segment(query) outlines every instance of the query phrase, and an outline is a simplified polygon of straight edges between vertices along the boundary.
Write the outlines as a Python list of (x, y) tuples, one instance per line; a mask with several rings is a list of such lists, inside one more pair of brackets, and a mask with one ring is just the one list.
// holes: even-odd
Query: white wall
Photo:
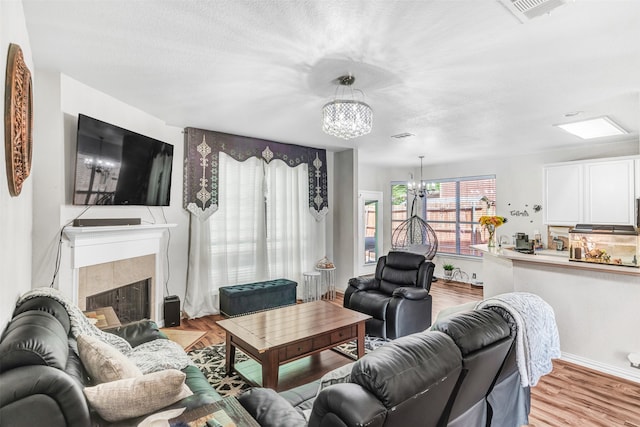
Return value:
[[(593, 144), (584, 144), (574, 149), (561, 150), (529, 154), (518, 157), (504, 158), (497, 156), (492, 159), (466, 162), (456, 162), (434, 165), (424, 164), (423, 177), (426, 181), (445, 178), (486, 175), (496, 175), (497, 197), (496, 214), (507, 217), (508, 222), (497, 229), (497, 236), (505, 235), (510, 237), (517, 232), (525, 232), (531, 236), (534, 230), (539, 230), (546, 238), (546, 228), (543, 224), (543, 211), (534, 213), (532, 208), (534, 204), (542, 204), (542, 165), (548, 163), (576, 160), (640, 154), (640, 145), (636, 139), (621, 143), (597, 145)], [(390, 181), (407, 181), (411, 172), (415, 177), (420, 176), (420, 168), (386, 168), (375, 165), (360, 164), (358, 172), (359, 190), (382, 191), (385, 203), (384, 214), (384, 254), (391, 249)], [(481, 259), (474, 259), (470, 257), (450, 256), (437, 256), (434, 260), (436, 267), (436, 276), (443, 277), (442, 265), (446, 263), (454, 264), (467, 274), (470, 282), (473, 273), (477, 274), (478, 280), (482, 280), (482, 270)], [(510, 210), (526, 210), (530, 217), (510, 216)]]
[(64, 198), (64, 147), (62, 143), (64, 136), (63, 116), (60, 110), (60, 74), (38, 70), (38, 78), (34, 87), (34, 91), (37, 95), (34, 104), (34, 138), (39, 142), (34, 153), (33, 166), (39, 172), (34, 177), (34, 214), (32, 264), (33, 287), (50, 286), (55, 268), (54, 263), (59, 235), (60, 213), (60, 206)]
[(164, 295), (177, 295), (184, 301), (188, 247), (188, 214), (182, 209), (183, 159), (184, 140), (181, 128), (166, 125), (163, 121), (64, 75), (52, 71), (37, 70), (43, 77), (36, 87), (39, 97), (36, 103), (37, 119), (35, 125), (37, 134), (47, 141), (38, 162), (41, 171), (34, 183), (37, 193), (33, 214), (35, 227), (33, 240), (34, 244), (33, 269), (34, 285), (50, 285), (55, 265), (55, 257), (60, 229), (83, 212), (84, 207), (71, 205), (75, 159), (75, 140), (78, 114), (82, 113), (113, 124), (163, 141), (174, 145), (174, 158), (171, 188), (171, 203), (170, 207), (108, 206), (94, 206), (82, 214), (82, 218), (141, 218), (143, 223), (161, 223), (165, 222), (177, 224), (165, 241), (168, 246), (168, 253), (159, 260), (165, 267), (165, 276), (169, 276), (168, 288)]
[(357, 247), (356, 243), (357, 229), (357, 190), (358, 186), (356, 173), (357, 165), (357, 150), (346, 150), (334, 154), (334, 185), (335, 193), (333, 197), (334, 202), (333, 210), (334, 223), (333, 236), (333, 251), (335, 255), (334, 263), (336, 267), (336, 290), (344, 290), (350, 278), (356, 276)]
[[(4, 330), (19, 296), (31, 288), (31, 247), (33, 188), (34, 176), (40, 172), (36, 169), (32, 169), (31, 176), (24, 182), (20, 196), (14, 197), (10, 195), (6, 176), (6, 163), (3, 155), (0, 164), (0, 220), (0, 296), (0, 331)], [(0, 78), (3, 83), (5, 78), (8, 47), (10, 43), (18, 44), (22, 50), (25, 62), (32, 74), (32, 81), (36, 82), (30, 44), (26, 26), (22, 3), (18, 1), (0, 1), (0, 49), (2, 61)], [(33, 139), (33, 156), (37, 154), (42, 141)], [(4, 83), (2, 89), (2, 99), (5, 99)], [(2, 134), (4, 147), (4, 131)], [(6, 153), (3, 147), (2, 153)]]

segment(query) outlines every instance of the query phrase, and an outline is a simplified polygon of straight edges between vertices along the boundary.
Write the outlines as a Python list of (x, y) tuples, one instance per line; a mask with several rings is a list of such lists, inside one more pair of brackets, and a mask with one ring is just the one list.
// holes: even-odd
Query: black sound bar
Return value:
[(78, 227), (109, 226), (134, 225), (141, 225), (141, 218), (98, 218), (82, 219), (78, 218), (73, 221), (73, 227)]

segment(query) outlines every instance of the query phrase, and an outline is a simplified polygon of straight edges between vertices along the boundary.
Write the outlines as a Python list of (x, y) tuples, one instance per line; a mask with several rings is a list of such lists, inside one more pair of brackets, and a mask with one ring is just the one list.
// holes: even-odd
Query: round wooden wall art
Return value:
[(25, 63), (21, 48), (15, 44), (10, 44), (7, 63), (5, 89), (5, 146), (6, 168), (10, 194), (17, 197), (20, 193), (24, 182), (30, 173), (32, 154), (32, 126), (33, 122), (32, 105), (32, 83), (31, 74)]

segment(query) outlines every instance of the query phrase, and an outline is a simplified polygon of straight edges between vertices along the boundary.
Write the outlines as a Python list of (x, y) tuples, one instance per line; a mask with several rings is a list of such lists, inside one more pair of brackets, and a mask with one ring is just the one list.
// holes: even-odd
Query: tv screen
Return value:
[(168, 206), (170, 201), (170, 190), (173, 156), (173, 146), (163, 142), (81, 114), (78, 118), (75, 178), (73, 200), (73, 205), (123, 205)]

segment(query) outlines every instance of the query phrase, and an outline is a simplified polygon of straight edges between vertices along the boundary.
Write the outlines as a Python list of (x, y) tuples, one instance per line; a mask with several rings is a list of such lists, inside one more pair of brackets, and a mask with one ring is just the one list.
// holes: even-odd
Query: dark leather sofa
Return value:
[(374, 276), (355, 277), (349, 280), (349, 284), (344, 294), (343, 307), (372, 316), (366, 323), (366, 334), (388, 339), (393, 339), (424, 330), (431, 325), (432, 307), (432, 298), (429, 293), (433, 276), (435, 265), (422, 255), (407, 252), (391, 251), (387, 255), (379, 258)]
[(519, 427), (527, 423), (530, 404), (529, 388), (520, 386), (520, 377), (515, 358), (514, 333), (510, 319), (504, 319), (505, 314), (488, 309), (463, 312), (440, 320), (429, 330), (396, 339), (368, 354), (353, 364), (350, 379), (346, 382), (331, 385), (319, 391), (319, 380), (279, 394), (270, 389), (258, 388), (252, 389), (239, 396), (240, 402), (262, 426), (308, 426), (312, 427), (349, 426), (477, 426)]
[[(87, 373), (74, 349), (75, 341), (69, 339), (70, 320), (66, 310), (59, 302), (47, 297), (36, 297), (20, 305), (15, 311), (0, 341), (0, 425), (16, 427), (27, 426), (59, 426), (80, 427), (110, 425), (137, 425), (145, 416), (116, 423), (108, 423), (90, 408), (83, 393), (83, 387), (91, 384)], [(196, 366), (188, 366), (183, 371), (186, 375), (186, 384), (194, 394), (165, 409), (182, 407), (193, 408), (222, 399)], [(144, 320), (109, 331), (124, 338), (134, 347), (150, 340), (166, 338), (153, 321)]]

